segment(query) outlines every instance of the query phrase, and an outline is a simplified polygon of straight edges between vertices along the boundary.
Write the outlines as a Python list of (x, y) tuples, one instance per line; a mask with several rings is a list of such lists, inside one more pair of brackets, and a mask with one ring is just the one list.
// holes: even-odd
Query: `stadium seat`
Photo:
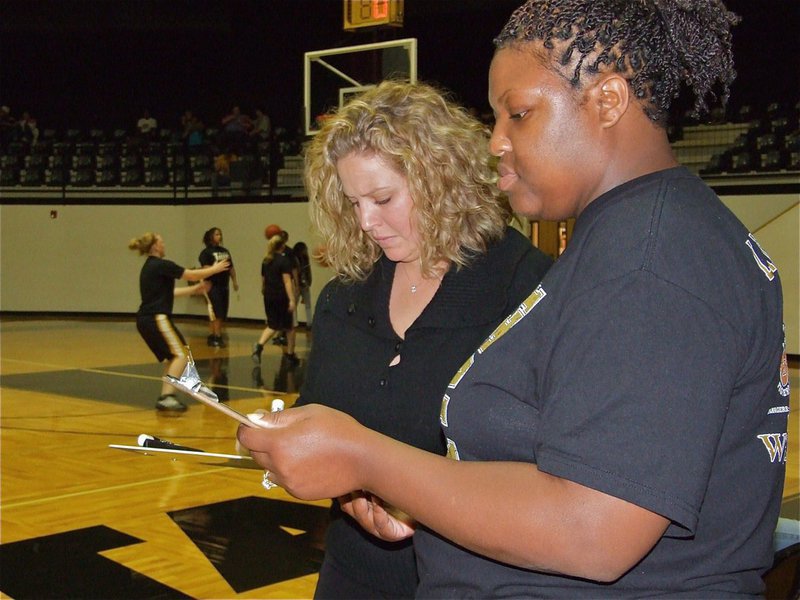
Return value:
[(37, 142), (30, 147), (29, 155), (30, 154), (42, 155), (46, 156), (50, 153), (52, 148), (53, 142), (52, 140), (45, 140), (40, 138)]
[(82, 132), (78, 129), (72, 128), (66, 130), (65, 135), (65, 141), (74, 144), (78, 142), (83, 141), (83, 136)]
[(174, 169), (169, 171), (169, 184), (175, 187), (185, 187), (187, 183), (186, 171), (182, 168), (178, 169)]
[(181, 154), (174, 155), (167, 155), (167, 166), (171, 168), (177, 167), (182, 169), (185, 168), (186, 163), (186, 159), (185, 155)]
[(129, 170), (134, 169), (140, 166), (140, 157), (136, 154), (128, 154), (120, 156), (119, 161), (121, 171), (122, 170)]
[(759, 170), (764, 171), (770, 171), (770, 172), (783, 170), (788, 167), (788, 153), (784, 150), (777, 148), (759, 154)]
[(67, 142), (53, 142), (51, 149), (51, 154), (67, 155), (72, 153), (73, 145)]
[(95, 175), (93, 169), (89, 168), (77, 168), (69, 171), (69, 181), (70, 185), (78, 187), (84, 187), (93, 186), (95, 182)]
[(793, 171), (800, 171), (800, 150), (792, 150), (788, 151), (787, 164), (787, 169)]
[(161, 168), (166, 166), (166, 157), (162, 153), (154, 152), (152, 153), (148, 153), (143, 155), (142, 159), (143, 167), (146, 169), (150, 169)]
[(769, 132), (784, 136), (797, 126), (797, 121), (787, 116), (782, 116), (771, 119), (769, 122)]
[(94, 168), (94, 156), (86, 154), (77, 154), (72, 156), (71, 165), (73, 169), (85, 169)]
[(724, 152), (720, 153), (717, 153), (712, 156), (706, 166), (700, 169), (699, 173), (702, 175), (711, 175), (724, 173), (730, 169), (730, 156), (728, 152)]
[(190, 168), (198, 170), (202, 170), (211, 166), (211, 158), (206, 154), (197, 154), (189, 157), (190, 163)]
[(73, 152), (77, 155), (81, 155), (94, 156), (96, 153), (96, 145), (91, 142), (77, 142), (74, 146)]
[(119, 182), (119, 178), (118, 169), (111, 167), (106, 167), (104, 168), (99, 168), (95, 173), (95, 182), (97, 186), (108, 187), (117, 185)]
[(52, 169), (54, 168), (61, 169), (65, 168), (69, 164), (71, 164), (71, 157), (67, 156), (63, 154), (53, 154), (48, 157), (47, 166)]
[(741, 173), (755, 171), (757, 167), (758, 163), (752, 152), (744, 150), (732, 153), (731, 158), (731, 165), (730, 172)]
[(748, 152), (755, 149), (755, 137), (749, 129), (747, 132), (739, 134), (735, 139), (728, 149), (732, 153)]
[(19, 173), (17, 169), (12, 167), (0, 167), (0, 186), (6, 187), (15, 186), (19, 183)]
[(113, 142), (103, 142), (96, 145), (96, 152), (98, 156), (116, 156), (118, 153), (118, 145)]
[(89, 139), (96, 144), (101, 143), (106, 141), (107, 137), (106, 132), (102, 129), (97, 128), (89, 129)]
[(143, 182), (142, 179), (142, 173), (140, 169), (134, 168), (120, 169), (120, 185), (125, 186), (141, 186)]
[(45, 185), (61, 187), (67, 184), (68, 178), (68, 170), (60, 167), (58, 168), (53, 168), (45, 170)]
[(758, 152), (762, 153), (773, 150), (779, 149), (782, 145), (783, 140), (781, 135), (771, 132), (760, 135), (756, 138), (755, 147)]
[(41, 154), (31, 154), (24, 157), (23, 161), (23, 165), (25, 169), (38, 168), (42, 168), (46, 165), (47, 161), (47, 157)]
[(795, 131), (787, 135), (784, 139), (784, 146), (787, 150), (791, 151), (795, 151), (800, 150), (800, 129), (799, 131)]
[(210, 187), (212, 184), (212, 171), (209, 169), (197, 169), (192, 171), (191, 185), (199, 187)]
[(0, 168), (5, 169), (18, 169), (22, 162), (21, 157), (15, 154), (5, 154), (0, 157)]
[(116, 167), (118, 163), (118, 157), (113, 154), (98, 154), (95, 160), (95, 165), (98, 170), (104, 170), (111, 169)]
[(39, 186), (44, 185), (45, 179), (45, 170), (40, 166), (38, 167), (27, 168), (20, 170), (19, 177), (19, 183), (23, 186)]
[(150, 141), (144, 145), (143, 150), (144, 154), (165, 154), (167, 145), (165, 142), (159, 141)]
[(154, 186), (158, 187), (167, 185), (169, 180), (167, 172), (164, 167), (155, 167), (153, 168), (146, 168), (144, 172), (144, 184), (147, 186)]

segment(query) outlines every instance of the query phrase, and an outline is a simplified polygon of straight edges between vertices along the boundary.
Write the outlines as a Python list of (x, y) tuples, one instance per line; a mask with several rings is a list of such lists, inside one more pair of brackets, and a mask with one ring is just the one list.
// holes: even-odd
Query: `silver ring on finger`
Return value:
[(278, 486), (273, 482), (269, 479), (270, 471), (266, 470), (263, 475), (262, 480), (262, 485), (266, 490), (270, 490)]

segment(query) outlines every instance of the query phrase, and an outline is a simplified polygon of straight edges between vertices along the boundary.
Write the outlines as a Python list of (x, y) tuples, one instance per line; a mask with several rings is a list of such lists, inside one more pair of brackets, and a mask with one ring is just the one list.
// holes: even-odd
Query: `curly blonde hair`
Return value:
[(358, 281), (366, 278), (383, 251), (360, 227), (358, 218), (349, 200), (345, 197), (336, 167), (339, 160), (354, 153), (376, 155), (406, 178), (414, 206), (414, 217), (420, 239), (420, 258), (423, 274), (433, 276), (435, 266), (443, 260), (461, 267), (469, 263), (471, 257), (485, 252), (490, 243), (501, 238), (511, 217), (511, 211), (507, 198), (495, 187), (496, 176), (488, 146), (489, 129), (431, 84), (385, 81), (360, 95), (326, 118), (324, 124), (305, 149), (305, 184), (309, 199), (311, 221), (323, 239), (326, 262), (345, 280)]

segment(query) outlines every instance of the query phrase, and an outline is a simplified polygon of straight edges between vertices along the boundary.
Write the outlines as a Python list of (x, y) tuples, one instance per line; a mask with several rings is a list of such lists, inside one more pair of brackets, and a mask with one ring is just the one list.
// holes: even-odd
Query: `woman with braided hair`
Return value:
[[(517, 212), (548, 221), (577, 217), (570, 244), (530, 297), (486, 340), (451, 380), (439, 414), (449, 457), (434, 456), (390, 440), (329, 409), (311, 405), (263, 417), (264, 429), (240, 428), (239, 438), (275, 481), (299, 498), (311, 499), (367, 491), (341, 507), (371, 533), (387, 541), (413, 535), (420, 576), (419, 597), (758, 597), (763, 591), (762, 575), (772, 563), (772, 537), (779, 513), (784, 475), (789, 389), (783, 342), (781, 285), (776, 268), (754, 238), (701, 180), (675, 162), (665, 130), (668, 112), (682, 85), (695, 94), (695, 111), (705, 110), (708, 99), (726, 99), (733, 76), (730, 29), (738, 19), (718, 0), (529, 0), (515, 12), (498, 36), (489, 75), (489, 97), (496, 119), (489, 148), (499, 159), (499, 182)], [(384, 501), (412, 516), (419, 525), (402, 522), (383, 509)]]

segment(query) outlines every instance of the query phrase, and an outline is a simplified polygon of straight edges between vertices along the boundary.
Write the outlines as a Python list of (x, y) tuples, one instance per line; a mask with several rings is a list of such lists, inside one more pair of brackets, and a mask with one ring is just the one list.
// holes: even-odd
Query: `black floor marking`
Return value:
[(0, 545), (0, 591), (17, 600), (51, 598), (114, 599), (182, 599), (191, 597), (98, 554), (101, 551), (141, 543), (140, 539), (120, 532), (105, 526), (97, 526)]
[[(318, 572), (323, 558), (324, 534), (328, 519), (328, 509), (299, 503), (255, 497), (248, 497), (169, 513), (173, 519), (204, 554), (237, 593)], [(286, 528), (299, 531), (289, 532)]]
[[(294, 502), (254, 497), (247, 497), (167, 513), (210, 561), (231, 588), (239, 593), (318, 572), (324, 552), (324, 534), (328, 519), (328, 509)], [(120, 532), (106, 526), (96, 526), (0, 545), (0, 591), (17, 600), (32, 598), (132, 599), (180, 599), (191, 597), (100, 555), (101, 551), (142, 543), (141, 539)]]

